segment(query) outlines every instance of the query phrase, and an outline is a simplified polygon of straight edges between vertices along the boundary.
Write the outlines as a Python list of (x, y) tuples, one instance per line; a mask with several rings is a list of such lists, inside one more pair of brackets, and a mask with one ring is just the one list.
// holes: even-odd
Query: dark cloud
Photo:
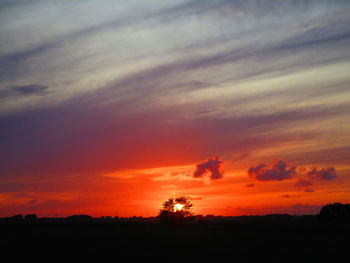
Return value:
[(35, 84), (30, 84), (32, 85), (14, 86), (10, 86), (3, 90), (0, 90), (0, 97), (17, 96), (23, 96), (34, 95), (43, 94), (48, 92), (48, 87), (46, 86)]
[(221, 170), (221, 166), (223, 162), (219, 160), (219, 159), (217, 156), (213, 158), (210, 158), (206, 161), (203, 162), (196, 165), (196, 169), (193, 173), (193, 177), (195, 177), (196, 178), (205, 176), (208, 173), (210, 173), (210, 178), (213, 179), (218, 179), (222, 178), (224, 173), (222, 169)]
[(308, 173), (308, 176), (312, 178), (321, 180), (328, 181), (334, 180), (337, 176), (336, 169), (333, 167), (327, 167), (329, 168), (324, 168), (318, 169), (320, 168), (315, 168), (311, 169)]
[(254, 187), (256, 185), (253, 183), (249, 183), (245, 185), (245, 187), (250, 188), (250, 187)]
[(294, 186), (298, 191), (310, 192), (314, 192), (313, 188), (314, 184), (320, 181), (330, 181), (335, 179), (337, 175), (335, 167), (321, 168), (314, 168), (308, 171), (305, 167), (289, 166), (284, 161), (280, 160), (274, 160), (271, 164), (267, 165), (265, 164), (261, 164), (254, 167), (249, 168), (247, 172), (249, 176), (253, 177), (257, 180), (262, 181), (279, 181), (294, 178), (298, 179)]
[(311, 188), (313, 185), (313, 183), (311, 181), (300, 178), (294, 186), (300, 191), (309, 192), (313, 192), (313, 189)]
[(45, 92), (48, 88), (49, 87), (41, 85), (33, 84), (32, 85), (18, 86), (14, 86), (10, 88), (18, 93), (26, 95), (41, 93)]
[(274, 160), (271, 164), (267, 165), (265, 164), (261, 164), (254, 167), (249, 168), (248, 171), (248, 175), (253, 177), (261, 181), (268, 181), (275, 180), (279, 181), (292, 178), (296, 173), (296, 167), (294, 166), (291, 167), (287, 165), (284, 161), (280, 160)]
[(294, 185), (297, 187), (307, 187), (312, 186), (312, 182), (307, 180), (301, 179), (299, 179), (297, 183)]
[[(312, 168), (311, 170), (307, 171), (304, 169), (306, 173), (306, 174), (302, 175), (301, 173), (302, 178), (299, 178), (299, 179), (295, 185), (295, 186), (299, 191), (310, 192), (314, 192), (314, 189), (311, 187), (318, 182), (323, 181), (329, 181), (333, 180), (337, 177), (336, 170), (334, 167), (330, 167), (326, 168)], [(301, 171), (303, 171), (302, 168)]]

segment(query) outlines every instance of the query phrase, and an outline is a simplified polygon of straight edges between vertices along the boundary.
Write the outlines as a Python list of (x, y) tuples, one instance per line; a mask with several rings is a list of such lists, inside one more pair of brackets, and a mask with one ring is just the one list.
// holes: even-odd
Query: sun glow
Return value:
[(181, 211), (183, 209), (184, 205), (182, 204), (181, 204), (178, 203), (174, 205), (174, 212)]

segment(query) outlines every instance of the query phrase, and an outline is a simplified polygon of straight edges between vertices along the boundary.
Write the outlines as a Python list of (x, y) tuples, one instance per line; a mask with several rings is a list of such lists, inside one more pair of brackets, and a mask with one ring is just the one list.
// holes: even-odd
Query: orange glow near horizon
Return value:
[[(0, 194), (0, 202), (3, 206), (1, 217), (21, 213), (25, 214), (34, 213), (40, 216), (66, 216), (74, 214), (89, 214), (93, 216), (117, 216), (124, 217), (139, 216), (148, 217), (157, 215), (164, 201), (171, 197), (186, 196), (192, 201), (194, 214), (208, 215), (207, 214), (231, 216), (276, 213), (289, 213), (293, 214), (316, 213), (319, 206), (333, 202), (350, 202), (349, 187), (344, 185), (345, 175), (346, 170), (338, 170), (339, 178), (331, 182), (321, 182), (315, 185), (316, 189), (312, 192), (298, 191), (294, 186), (296, 179), (269, 182), (253, 181), (246, 173), (245, 169), (233, 169), (227, 161), (226, 168), (224, 178), (208, 181), (208, 178), (195, 178), (191, 176), (194, 165), (163, 167), (150, 169), (127, 171), (97, 176), (94, 184), (87, 183), (83, 192), (50, 192), (4, 193)], [(183, 208), (183, 204), (175, 204), (174, 211), (179, 211)], [(333, 192), (329, 191), (328, 186), (332, 186)]]

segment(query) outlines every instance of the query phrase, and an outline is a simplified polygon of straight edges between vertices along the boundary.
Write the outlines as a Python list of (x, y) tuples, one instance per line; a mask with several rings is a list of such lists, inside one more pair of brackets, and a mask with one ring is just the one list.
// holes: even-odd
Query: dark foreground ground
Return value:
[(39, 221), (31, 222), (0, 222), (0, 229), (1, 236), (0, 247), (2, 258), (7, 254), (11, 256), (10, 262), (15, 262), (18, 257), (29, 259), (45, 258), (48, 263), (57, 258), (72, 259), (81, 261), (98, 257), (98, 263), (107, 257), (115, 262), (130, 262), (134, 260), (154, 260), (166, 262), (174, 261), (193, 262), (201, 260), (217, 262), (229, 261), (244, 262), (250, 262), (254, 260), (290, 262), (294, 261), (305, 262), (316, 262), (320, 260), (332, 260), (332, 262), (349, 262), (350, 246), (350, 222), (323, 222), (319, 220), (242, 220), (231, 220), (203, 221), (181, 226), (167, 226), (154, 222), (131, 222), (126, 221), (102, 222), (97, 221), (87, 222), (43, 222)]

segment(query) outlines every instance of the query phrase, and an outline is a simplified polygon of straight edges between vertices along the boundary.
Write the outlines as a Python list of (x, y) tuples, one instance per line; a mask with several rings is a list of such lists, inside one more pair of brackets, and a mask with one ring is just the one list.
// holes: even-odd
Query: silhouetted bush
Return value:
[(322, 207), (320, 211), (320, 218), (323, 220), (350, 220), (350, 204), (334, 203), (332, 204), (328, 204)]
[(8, 218), (12, 221), (22, 221), (23, 219), (23, 215), (21, 214), (17, 214), (19, 215), (15, 215), (11, 217)]
[(35, 214), (29, 214), (25, 216), (24, 219), (24, 220), (29, 221), (33, 221), (37, 220), (37, 215)]
[(92, 217), (88, 215), (83, 215), (84, 214), (80, 215), (74, 215), (67, 217), (67, 221), (76, 222), (87, 222), (92, 221)]

